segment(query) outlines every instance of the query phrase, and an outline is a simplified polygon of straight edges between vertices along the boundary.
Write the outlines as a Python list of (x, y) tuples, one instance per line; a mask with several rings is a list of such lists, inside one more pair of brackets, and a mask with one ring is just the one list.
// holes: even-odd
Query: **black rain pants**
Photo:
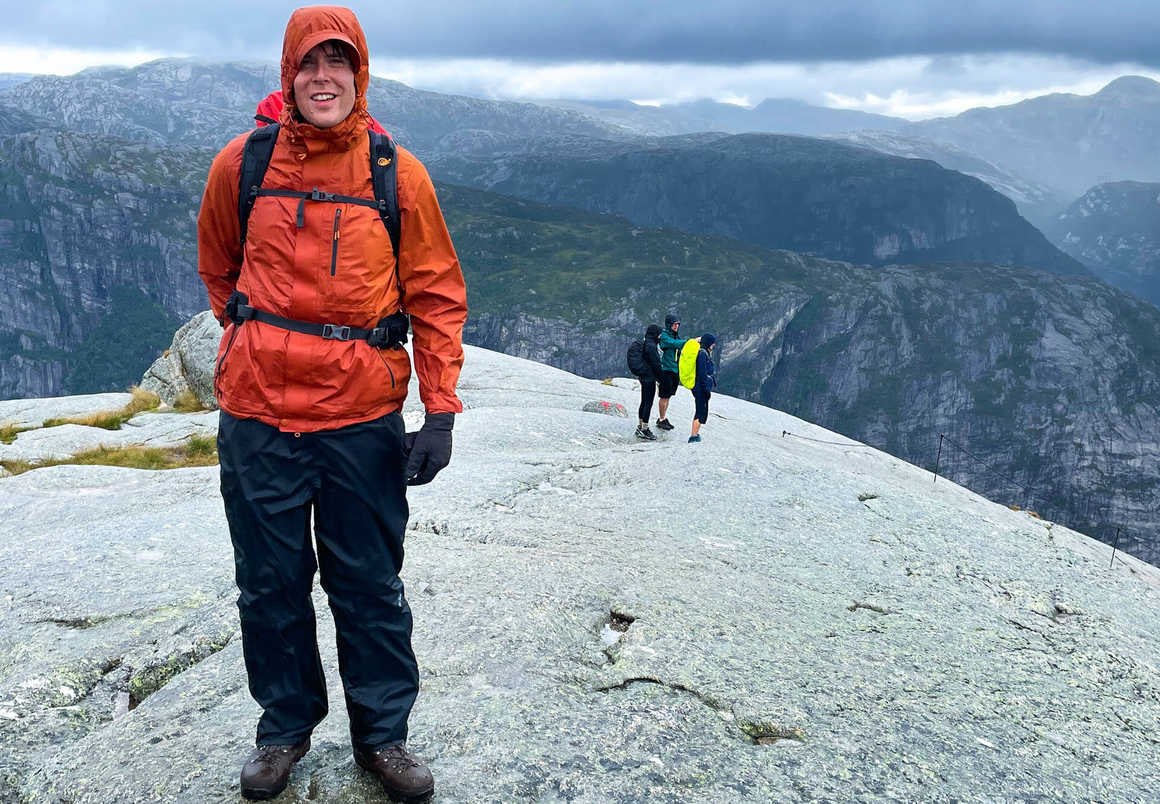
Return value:
[[(257, 727), (257, 744), (293, 744), (305, 739), (328, 712), (326, 685), (317, 645), (315, 615), (310, 593), (317, 568), (336, 624), (339, 674), (344, 686), (353, 744), (367, 750), (406, 740), (408, 717), (418, 692), (418, 670), (411, 644), (412, 617), (399, 576), (403, 561), (403, 540), (408, 514), (404, 473), (403, 422), (398, 413), (331, 431), (288, 434), (256, 420), (238, 419), (222, 410), (218, 438), (222, 491), (234, 549), (244, 654), (251, 695), (264, 710)], [(311, 513), (317, 554), (311, 536)]]
[(657, 388), (657, 383), (655, 379), (647, 378), (639, 378), (641, 383), (641, 400), (638, 410), (638, 420), (647, 425), (651, 416), (651, 409), (652, 409)]

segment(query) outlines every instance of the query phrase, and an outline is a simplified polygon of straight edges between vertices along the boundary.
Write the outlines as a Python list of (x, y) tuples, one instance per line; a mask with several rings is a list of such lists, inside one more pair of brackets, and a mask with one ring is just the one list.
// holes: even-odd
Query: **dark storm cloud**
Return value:
[[(807, 61), (862, 60), (892, 56), (1018, 52), (1056, 54), (1102, 62), (1131, 62), (1160, 67), (1160, 3), (1156, 0), (828, 0), (662, 0), (591, 0), (581, 3), (512, 0), (405, 3), (381, 1), (347, 3), (359, 14), (373, 51), (408, 58), (493, 58), (532, 61), (627, 61), (738, 64), (759, 61)], [(85, 48), (179, 51), (211, 58), (268, 58), (278, 53), (283, 25), (296, 3), (206, 1), (177, 4), (140, 1), (46, 0), (7, 14), (0, 43)]]

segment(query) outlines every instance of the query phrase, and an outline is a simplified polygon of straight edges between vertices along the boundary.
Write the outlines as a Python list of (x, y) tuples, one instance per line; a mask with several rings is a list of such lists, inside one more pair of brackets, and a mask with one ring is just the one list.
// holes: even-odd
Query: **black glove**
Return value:
[(408, 485), (421, 485), (431, 482), (439, 471), (448, 465), (452, 450), (452, 433), (455, 413), (426, 414), (424, 426), (416, 433), (405, 433), (404, 438), (404, 451), (409, 457), (405, 472)]

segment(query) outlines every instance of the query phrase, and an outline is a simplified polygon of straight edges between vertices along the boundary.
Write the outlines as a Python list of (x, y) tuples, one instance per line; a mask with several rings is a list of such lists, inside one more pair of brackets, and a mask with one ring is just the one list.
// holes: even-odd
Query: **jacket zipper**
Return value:
[(390, 379), (392, 389), (394, 389), (396, 384), (395, 377), (393, 371), (385, 359), (381, 350), (376, 349), (379, 356), (388, 372)]
[(330, 273), (333, 278), (336, 274), (337, 251), (339, 243), (339, 228), (341, 213), (341, 208), (336, 208), (334, 218), (332, 245), (332, 255)]
[(220, 390), (219, 385), (220, 377), (220, 373), (225, 360), (229, 353), (240, 329), (240, 324), (233, 324), (233, 328), (227, 346), (217, 364), (215, 368), (214, 379), (215, 392), (220, 398)]

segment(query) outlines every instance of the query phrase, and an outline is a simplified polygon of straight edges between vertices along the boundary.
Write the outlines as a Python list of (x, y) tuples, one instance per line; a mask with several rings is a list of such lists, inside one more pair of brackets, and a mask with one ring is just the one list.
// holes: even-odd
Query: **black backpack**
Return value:
[(637, 377), (647, 376), (652, 373), (644, 356), (644, 351), (645, 345), (643, 340), (635, 340), (628, 346), (627, 357), (627, 364), (630, 372)]
[(298, 226), (303, 226), (304, 206), (307, 201), (354, 204), (376, 208), (389, 235), (394, 253), (398, 257), (400, 224), (397, 196), (396, 151), (393, 139), (369, 129), (370, 147), (370, 168), (375, 200), (338, 195), (315, 188), (310, 192), (287, 190), (266, 189), (261, 186), (270, 162), (280, 128), (276, 123), (255, 129), (249, 136), (244, 147), (239, 178), (238, 211), (242, 245), (246, 241), (249, 217), (257, 196), (268, 196), (298, 198)]

